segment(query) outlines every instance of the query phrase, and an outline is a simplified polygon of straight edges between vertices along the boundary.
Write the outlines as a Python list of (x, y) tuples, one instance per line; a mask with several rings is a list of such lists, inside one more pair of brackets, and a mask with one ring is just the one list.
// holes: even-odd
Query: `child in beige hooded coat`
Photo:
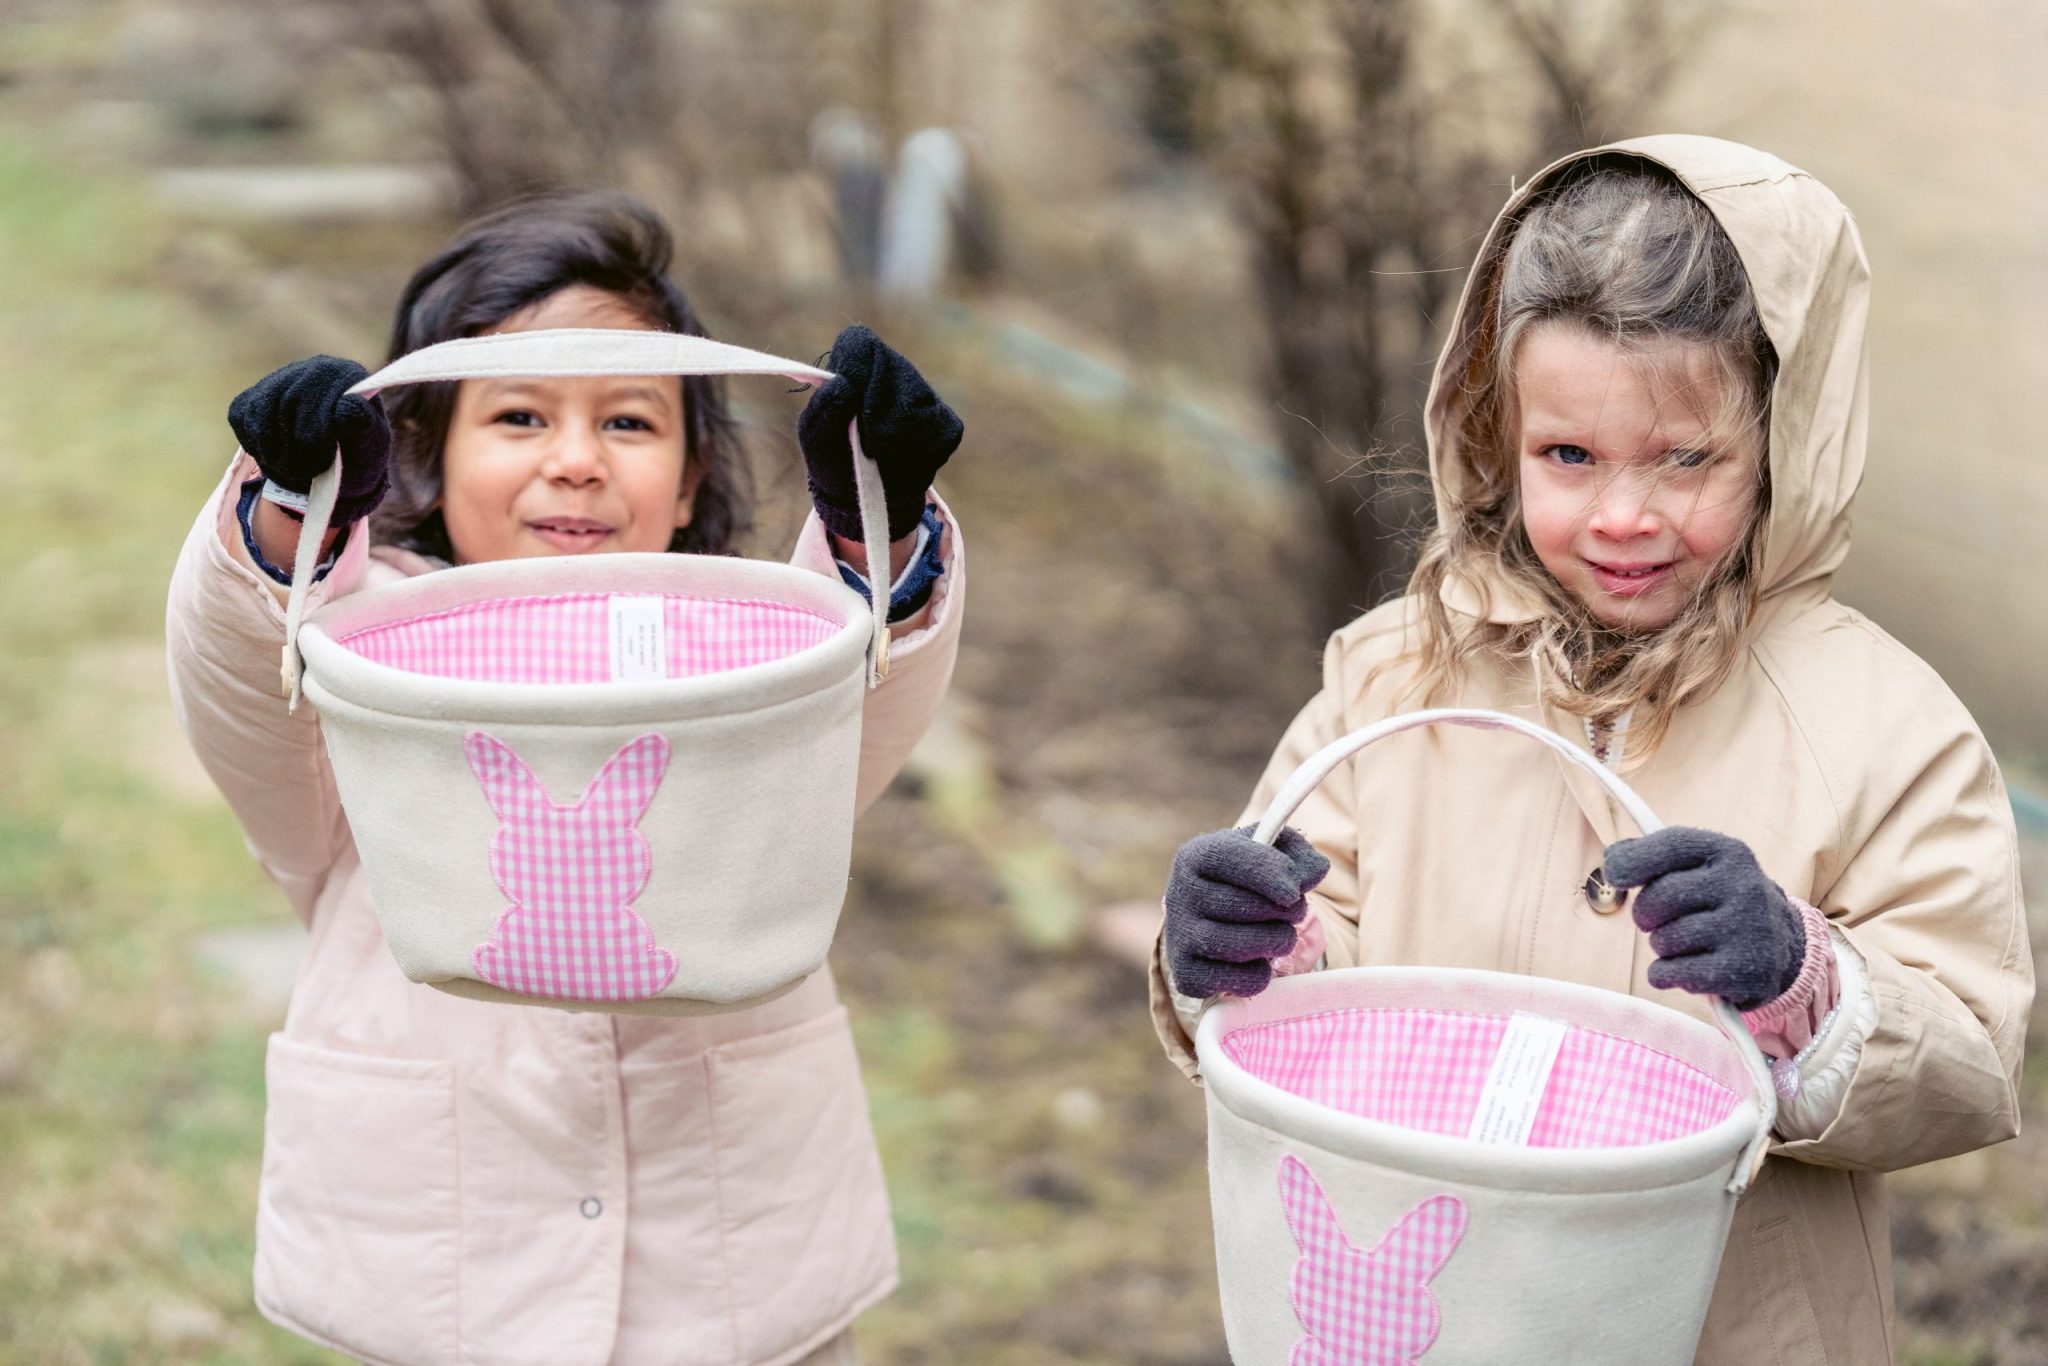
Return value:
[(1490, 707), (1538, 721), (1621, 769), (1654, 810), (1685, 827), (1636, 840), (1597, 783), (1554, 755), (1479, 731), (1412, 732), (1388, 739), (1323, 783), (1275, 849), (1223, 830), (1184, 845), (1169, 888), (1151, 1011), (1168, 1053), (1194, 1076), (1189, 1034), (1205, 997), (1259, 992), (1274, 972), (1390, 964), (1506, 969), (1651, 996), (1703, 1016), (1708, 993), (1735, 1003), (1773, 1063), (1781, 1103), (1773, 1154), (1737, 1211), (1696, 1359), (1705, 1366), (1866, 1366), (1896, 1359), (1885, 1172), (2003, 1141), (2018, 1131), (2017, 1080), (2033, 982), (2010, 809), (1994, 758), (1965, 710), (1927, 665), (1831, 594), (1865, 457), (1867, 267), (1850, 214), (1819, 182), (1765, 153), (1713, 139), (1668, 135), (1580, 154), (1555, 164), (1513, 196), (1481, 249), (1435, 379), (1427, 417), (1438, 520), (1408, 593), (1337, 632), (1325, 651), (1323, 687), (1286, 733), (1246, 811), (1252, 820), (1303, 758), (1348, 732), (1422, 704)]
[[(230, 414), (243, 445), (198, 517), (173, 575), (167, 621), (171, 683), (184, 730), (310, 935), (285, 1022), (267, 1053), (268, 1106), (256, 1230), (255, 1298), (264, 1315), (294, 1332), (371, 1362), (778, 1366), (853, 1362), (848, 1324), (895, 1285), (896, 1263), (886, 1196), (848, 1021), (827, 969), (758, 1007), (701, 1016), (612, 1015), (468, 1000), (407, 981), (383, 941), (311, 706), (289, 713), (277, 690), (287, 575), (298, 535), (288, 507), (342, 444), (344, 503), (316, 601), (464, 561), (611, 550), (725, 553), (748, 508), (719, 381), (582, 378), (469, 381), (402, 390), (390, 413), (343, 394), (363, 367), (323, 357), (290, 365), (242, 394)], [(846, 433), (854, 416), (883, 476), (890, 513), (892, 667), (863, 713), (857, 801), (872, 802), (929, 722), (951, 678), (964, 602), (964, 551), (953, 517), (928, 484), (960, 439), (960, 423), (907, 364), (862, 328), (847, 329), (800, 425), (815, 503), (792, 560), (868, 591)], [(655, 217), (623, 196), (587, 195), (520, 205), (476, 224), (414, 276), (398, 309), (393, 356), (457, 336), (566, 326), (702, 331), (666, 272), (670, 237)]]

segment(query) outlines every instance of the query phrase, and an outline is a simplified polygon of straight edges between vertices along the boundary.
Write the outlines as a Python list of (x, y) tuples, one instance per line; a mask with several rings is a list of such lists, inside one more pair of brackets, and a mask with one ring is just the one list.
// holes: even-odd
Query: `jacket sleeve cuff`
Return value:
[(1327, 949), (1327, 935), (1320, 915), (1312, 908), (1297, 929), (1294, 949), (1287, 955), (1273, 961), (1273, 975), (1278, 977), (1295, 975), (1320, 968)]
[(1771, 1070), (1778, 1101), (1777, 1133), (1787, 1142), (1818, 1138), (1838, 1117), (1877, 1019), (1877, 1004), (1862, 957), (1845, 937), (1828, 929), (1819, 941), (1827, 945), (1838, 986), (1838, 1000), (1804, 1045), (1792, 1056), (1773, 1059)]
[(1801, 967), (1791, 986), (1777, 997), (1743, 1014), (1744, 1023), (1763, 1051), (1775, 1059), (1791, 1059), (1814, 1040), (1841, 997), (1840, 979), (1828, 921), (1817, 909), (1793, 897), (1790, 901), (1802, 924), (1805, 946)]
[[(254, 508), (266, 481), (260, 476), (244, 481), (236, 501), (236, 514), (242, 539), (242, 545), (252, 565), (275, 582), (289, 588), (292, 582), (292, 570), (272, 565), (261, 551), (254, 532), (252, 520)], [(346, 550), (353, 523), (343, 523), (337, 529), (339, 536), (317, 563), (311, 582), (318, 583), (324, 579)]]
[(1174, 989), (1164, 961), (1163, 935), (1155, 938), (1148, 968), (1148, 1010), (1157, 1036), (1170, 1061), (1189, 1079), (1199, 1081), (1199, 1072), (1193, 1049), (1192, 1033), (1201, 1002), (1181, 997)]
[[(290, 584), (290, 574), (260, 566), (250, 535), (245, 533), (241, 513), (249, 482), (263, 478), (253, 459), (238, 450), (206, 515), (215, 526), (211, 541), (220, 554), (208, 553), (208, 563), (225, 568), (231, 576), (256, 587), (274, 604), (272, 619), (281, 627)], [(323, 571), (315, 576), (305, 607), (308, 615), (319, 605), (339, 598), (359, 588), (368, 567), (368, 536), (351, 534), (338, 537)]]
[[(1316, 970), (1323, 966), (1327, 945), (1327, 935), (1320, 915), (1312, 908), (1297, 929), (1295, 947), (1289, 954), (1271, 962), (1275, 978)], [(1206, 999), (1185, 995), (1174, 985), (1170, 969), (1164, 961), (1163, 940), (1154, 947), (1156, 968), (1174, 1019), (1187, 1040), (1193, 1039), (1202, 1014), (1210, 1002)], [(1185, 1065), (1191, 1077), (1195, 1073)]]
[[(928, 507), (937, 526), (935, 543), (927, 543), (925, 554), (934, 558), (938, 567), (921, 602), (907, 608), (900, 618), (891, 610), (892, 662), (900, 662), (907, 653), (938, 637), (955, 611), (953, 600), (960, 596), (963, 579), (959, 564), (962, 554), (958, 518), (935, 489), (929, 496)], [(833, 578), (843, 577), (826, 528), (814, 509), (807, 516), (789, 560), (790, 564)]]
[[(906, 621), (920, 611), (930, 599), (935, 582), (945, 571), (941, 548), (945, 524), (936, 503), (927, 503), (916, 534), (916, 543), (908, 562), (890, 587), (888, 620), (893, 625)], [(868, 578), (844, 560), (835, 558), (840, 578), (864, 597), (872, 602), (872, 588)]]
[[(1191, 1044), (1207, 999), (1186, 995), (1179, 990), (1165, 956), (1164, 935), (1164, 905), (1162, 900), (1162, 916), (1161, 933), (1155, 942), (1154, 957), (1155, 969), (1174, 1018), (1186, 1040)], [(1189, 1076), (1195, 1075), (1190, 1067)]]

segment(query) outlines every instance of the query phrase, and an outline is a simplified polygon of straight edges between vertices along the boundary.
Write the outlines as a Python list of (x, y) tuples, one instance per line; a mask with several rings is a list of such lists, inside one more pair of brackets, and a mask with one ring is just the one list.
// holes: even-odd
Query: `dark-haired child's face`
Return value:
[[(691, 498), (684, 485), (684, 414), (681, 382), (673, 377), (559, 377), (463, 381), (443, 448), (442, 512), (458, 563), (601, 551), (663, 551), (691, 515)], [(493, 333), (573, 327), (657, 330), (619, 297), (591, 287), (575, 285), (503, 321)]]
[(1653, 631), (1671, 623), (1748, 532), (1757, 504), (1757, 452), (1752, 441), (1732, 441), (1726, 434), (1724, 397), (1704, 346), (1676, 341), (1647, 356), (1571, 325), (1542, 324), (1529, 331), (1516, 355), (1516, 389), (1519, 400), (1519, 472), (1522, 518), (1530, 543), (1546, 570), (1605, 626), (1626, 631)]

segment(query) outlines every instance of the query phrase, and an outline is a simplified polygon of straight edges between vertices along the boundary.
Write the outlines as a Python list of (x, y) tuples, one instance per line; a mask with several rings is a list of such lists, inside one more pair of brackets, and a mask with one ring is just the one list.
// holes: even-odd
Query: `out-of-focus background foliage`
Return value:
[[(258, 1318), (247, 1293), (265, 1034), (278, 1023), (300, 941), (170, 722), (161, 668), (161, 599), (178, 541), (229, 453), (227, 398), (276, 363), (319, 349), (378, 360), (398, 284), (468, 210), (547, 184), (623, 184), (667, 213), (681, 241), (676, 274), (720, 336), (795, 356), (820, 354), (847, 320), (877, 321), (968, 416), (970, 443), (945, 479), (974, 543), (973, 609), (954, 699), (908, 775), (866, 822), (836, 963), (853, 1010), (895, 1198), (906, 1285), (859, 1328), (875, 1363), (1221, 1363), (1197, 1097), (1156, 1054), (1139, 975), (1164, 866), (1178, 840), (1231, 818), (1284, 722), (1313, 689), (1320, 634), (1394, 585), (1416, 516), (1416, 405), (1470, 252), (1509, 184), (1560, 151), (1626, 131), (1685, 129), (1752, 140), (1819, 174), (1857, 211), (1876, 274), (1872, 458), (1845, 595), (1931, 659), (1973, 707), (2009, 766), (2035, 888), (2048, 888), (2044, 790), (2048, 484), (2035, 401), (2048, 387), (2048, 13), (2031, 0), (1819, 0), (1802, 6), (1677, 0), (0, 0), (0, 1360), (44, 1363), (333, 1361)], [(1895, 1179), (1903, 1357), (1916, 1364), (2048, 1361), (2048, 1057), (2037, 1048), (2022, 1139)], [(778, 552), (802, 504), (786, 393), (739, 386), (765, 493), (757, 551)]]

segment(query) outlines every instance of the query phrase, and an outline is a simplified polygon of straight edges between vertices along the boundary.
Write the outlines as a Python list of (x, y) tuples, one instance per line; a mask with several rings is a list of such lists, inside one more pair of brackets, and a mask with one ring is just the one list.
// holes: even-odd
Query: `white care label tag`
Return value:
[(1520, 1146), (1526, 1145), (1569, 1025), (1563, 1020), (1520, 1011), (1512, 1014), (1494, 1058), (1466, 1137), (1482, 1142)]
[(667, 675), (664, 600), (661, 596), (612, 595), (609, 599), (609, 660), (611, 681), (619, 682), (664, 679)]

